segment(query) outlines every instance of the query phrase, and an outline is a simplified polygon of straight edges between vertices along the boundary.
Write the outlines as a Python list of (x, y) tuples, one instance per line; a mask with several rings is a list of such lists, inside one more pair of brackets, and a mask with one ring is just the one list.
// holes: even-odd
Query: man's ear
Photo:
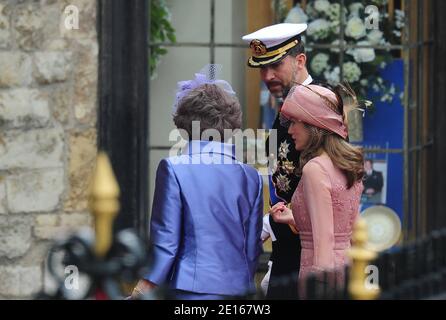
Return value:
[(300, 53), (302, 54), (299, 54), (295, 57), (298, 69), (300, 70), (306, 67), (306, 62), (307, 58), (305, 54), (304, 53)]

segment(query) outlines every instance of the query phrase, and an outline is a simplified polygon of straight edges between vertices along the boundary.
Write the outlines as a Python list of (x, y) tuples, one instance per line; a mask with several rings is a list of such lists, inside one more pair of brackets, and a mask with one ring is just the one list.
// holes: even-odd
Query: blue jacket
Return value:
[(233, 145), (214, 142), (192, 140), (182, 155), (165, 159), (160, 162), (157, 172), (154, 198), (152, 210), (150, 235), (152, 247), (153, 266), (144, 278), (159, 285), (168, 284), (171, 288), (201, 293), (228, 295), (242, 295), (255, 290), (254, 277), (258, 262), (258, 258), (262, 250), (261, 236), (263, 209), (262, 178), (255, 169), (239, 162), (235, 158)]

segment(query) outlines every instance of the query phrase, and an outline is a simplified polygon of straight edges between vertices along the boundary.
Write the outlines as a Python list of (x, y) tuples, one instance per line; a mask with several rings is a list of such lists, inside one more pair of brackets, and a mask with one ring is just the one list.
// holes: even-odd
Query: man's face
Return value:
[(291, 56), (287, 56), (279, 62), (261, 68), (260, 71), (261, 78), (268, 88), (268, 89), (272, 95), (278, 98), (283, 97), (284, 92), (289, 90), (292, 87), (294, 79), (296, 78), (296, 58)]
[(364, 163), (364, 170), (369, 174), (371, 173), (372, 169), (372, 163), (370, 161), (366, 160)]

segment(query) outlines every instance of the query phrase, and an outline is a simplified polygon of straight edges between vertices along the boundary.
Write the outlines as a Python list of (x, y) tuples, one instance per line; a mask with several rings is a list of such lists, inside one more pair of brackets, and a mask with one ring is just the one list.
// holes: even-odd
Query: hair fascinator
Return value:
[(222, 65), (216, 64), (208, 64), (197, 73), (195, 73), (195, 78), (191, 80), (181, 81), (180, 80), (177, 84), (176, 99), (173, 108), (173, 112), (175, 113), (180, 102), (190, 91), (199, 87), (205, 84), (213, 84), (218, 86), (227, 93), (234, 96), (236, 94), (229, 83), (227, 81), (219, 79), (221, 75), (222, 69)]
[(353, 110), (357, 110), (361, 112), (364, 118), (366, 111), (373, 108), (373, 104), (371, 101), (363, 99), (358, 99), (358, 98), (354, 91), (348, 83), (344, 82), (345, 83), (339, 84), (335, 87), (335, 91), (340, 94), (345, 102), (345, 107), (348, 112)]

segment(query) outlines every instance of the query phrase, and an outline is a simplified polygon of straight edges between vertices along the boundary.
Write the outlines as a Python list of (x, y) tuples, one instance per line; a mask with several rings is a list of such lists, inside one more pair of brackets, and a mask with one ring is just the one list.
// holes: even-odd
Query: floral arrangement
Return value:
[[(336, 84), (343, 80), (348, 81), (359, 97), (365, 98), (371, 89), (379, 94), (378, 98), (383, 102), (391, 102), (398, 93), (402, 99), (402, 91), (391, 84), (387, 84), (380, 75), (380, 70), (393, 60), (391, 49), (357, 48), (348, 48), (344, 53), (344, 59), (342, 67), (343, 79), (341, 79), (341, 73), (339, 56), (341, 12), (340, 1), (319, 0), (309, 1), (304, 9), (298, 4), (289, 11), (284, 18), (284, 22), (293, 23), (307, 23), (308, 27), (304, 40), (305, 45), (318, 44), (330, 44), (334, 47), (327, 49), (308, 49), (308, 66), (310, 73), (316, 78), (325, 80), (331, 84)], [(392, 19), (387, 12), (387, 0), (381, 0), (353, 1), (345, 0), (343, 10), (344, 20), (344, 40), (346, 45), (359, 45), (366, 46), (375, 45), (384, 46), (400, 44), (405, 20), (404, 12), (400, 10), (395, 10)], [(365, 9), (370, 5), (374, 5), (380, 12), (375, 16), (377, 21), (369, 20), (371, 16), (370, 11)], [(372, 24), (377, 22), (377, 29)], [(283, 13), (284, 2), (281, 6)]]

